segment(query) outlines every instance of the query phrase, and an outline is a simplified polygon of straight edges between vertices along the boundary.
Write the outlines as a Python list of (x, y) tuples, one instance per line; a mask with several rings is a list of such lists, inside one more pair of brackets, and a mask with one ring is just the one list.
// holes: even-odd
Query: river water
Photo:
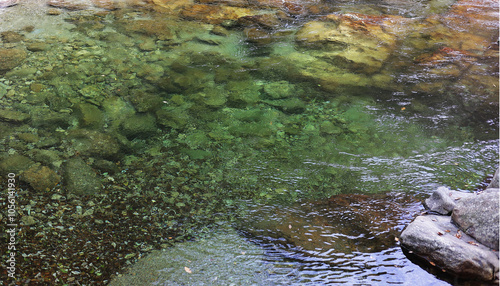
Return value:
[[(472, 193), (498, 166), (498, 41), (497, 3), (461, 1), (278, 1), (135, 1), (52, 1), (57, 8), (47, 6), (45, 1), (22, 1), (15, 6), (0, 9), (1, 54), (0, 59), (0, 98), (3, 142), (2, 161), (12, 160), (14, 154), (26, 156), (60, 174), (68, 174), (64, 161), (81, 157), (98, 176), (96, 180), (105, 193), (118, 187), (164, 203), (150, 206), (165, 219), (161, 224), (172, 229), (179, 242), (168, 248), (153, 252), (113, 278), (112, 285), (475, 285), (410, 262), (398, 246), (398, 234), (423, 208), (420, 202), (440, 186)], [(25, 183), (66, 189), (65, 180), (51, 181), (39, 172)], [(454, 20), (461, 17), (471, 19), (468, 26)], [(211, 231), (200, 231), (209, 224)]]

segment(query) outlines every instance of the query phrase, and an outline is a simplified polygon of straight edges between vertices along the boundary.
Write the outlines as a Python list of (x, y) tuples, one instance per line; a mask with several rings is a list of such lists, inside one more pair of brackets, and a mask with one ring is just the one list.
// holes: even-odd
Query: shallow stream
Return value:
[[(61, 9), (47, 6), (45, 2), (24, 0), (15, 6), (0, 9), (0, 54), (0, 74), (1, 162), (17, 162), (19, 154), (48, 168), (24, 182), (39, 192), (57, 188), (80, 195), (110, 194), (117, 190), (151, 201), (149, 213), (159, 221), (149, 222), (169, 229), (173, 246), (151, 252), (124, 273), (115, 276), (112, 285), (297, 285), (470, 285), (440, 274), (436, 275), (407, 260), (396, 241), (403, 228), (423, 209), (420, 203), (440, 185), (466, 192), (475, 191), (498, 166), (498, 23), (492, 25), (488, 13), (478, 26), (463, 27), (453, 21), (458, 16), (475, 18), (454, 7), (462, 2), (444, 1), (294, 1), (180, 1), (112, 2), (116, 10), (100, 9), (96, 3), (108, 2), (64, 1)], [(70, 189), (66, 178), (52, 180), (48, 174), (70, 174), (66, 162), (75, 158), (90, 166), (97, 188)], [(0, 163), (4, 171), (21, 167), (13, 163)], [(482, 9), (498, 10), (498, 4), (487, 2)], [(37, 189), (40, 184), (48, 186), (47, 190)], [(77, 9), (67, 3), (80, 3)], [(471, 34), (478, 38), (465, 40)]]

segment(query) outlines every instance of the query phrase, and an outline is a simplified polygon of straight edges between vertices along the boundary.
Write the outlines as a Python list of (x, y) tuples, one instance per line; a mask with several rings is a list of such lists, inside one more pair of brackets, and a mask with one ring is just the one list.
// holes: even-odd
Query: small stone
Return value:
[(67, 0), (48, 0), (47, 5), (54, 7), (67, 9), (68, 10), (81, 10), (88, 9), (90, 6), (85, 2), (81, 0), (75, 0), (71, 1)]
[(20, 0), (0, 0), (0, 8), (3, 8), (13, 6), (18, 4)]
[(27, 157), (18, 154), (14, 154), (7, 157), (0, 161), (0, 170), (1, 170), (6, 173), (13, 173), (18, 174), (27, 169), (34, 164), (36, 163)]
[(21, 221), (22, 221), (24, 225), (29, 226), (37, 223), (37, 220), (32, 216), (23, 216), (21, 217)]
[(28, 43), (26, 47), (29, 51), (34, 52), (45, 51), (49, 49), (50, 49), (50, 45), (44, 42), (30, 42), (32, 43)]
[(47, 15), (56, 16), (62, 14), (62, 11), (60, 9), (50, 8), (52, 9), (47, 10)]
[(31, 91), (35, 92), (39, 92), (43, 90), (46, 87), (43, 84), (39, 83), (32, 83), (30, 86)]

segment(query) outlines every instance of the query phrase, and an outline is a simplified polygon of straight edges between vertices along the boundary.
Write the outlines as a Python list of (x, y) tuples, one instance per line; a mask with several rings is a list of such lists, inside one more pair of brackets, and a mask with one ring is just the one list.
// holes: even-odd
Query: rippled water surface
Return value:
[[(101, 195), (126, 194), (148, 201), (142, 224), (168, 229), (161, 241), (140, 241), (135, 245), (163, 245), (165, 251), (154, 251), (125, 272), (125, 262), (120, 273), (105, 273), (112, 285), (342, 285), (461, 285), (451, 277), (435, 276), (406, 259), (396, 241), (403, 228), (422, 210), (421, 201), (440, 185), (470, 193), (498, 168), (498, 23), (496, 17), (499, 3), (484, 1), (272, 1), (150, 1), (123, 2), (105, 1), (53, 1), (49, 8), (44, 1), (27, 1), (0, 10), (0, 133), (2, 137), (0, 169), (5, 172), (22, 172), (26, 188), (40, 193), (57, 189), (75, 200)], [(115, 202), (124, 217), (138, 215), (138, 209)], [(85, 184), (69, 178), (83, 172)], [(75, 171), (68, 162), (83, 162)], [(127, 228), (113, 230), (126, 235)]]

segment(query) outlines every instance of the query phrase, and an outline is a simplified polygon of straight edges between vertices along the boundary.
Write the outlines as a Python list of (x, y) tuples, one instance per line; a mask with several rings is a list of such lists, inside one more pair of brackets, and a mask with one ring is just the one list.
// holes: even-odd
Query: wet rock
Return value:
[(124, 135), (128, 138), (145, 138), (154, 134), (158, 131), (156, 124), (156, 120), (154, 116), (150, 114), (139, 114), (129, 117), (122, 122), (121, 130), (123, 135)]
[[(392, 219), (396, 216), (410, 220), (409, 209), (414, 203), (411, 198), (400, 196), (371, 196), (356, 194), (341, 194), (333, 196), (327, 200), (309, 203), (303, 203), (299, 206), (282, 207), (266, 206), (252, 211), (252, 221), (244, 221), (241, 230), (248, 234), (254, 239), (260, 240), (266, 243), (272, 243), (274, 249), (286, 252), (293, 251), (295, 257), (308, 256), (308, 251), (328, 253), (334, 252), (348, 254), (356, 251), (365, 252), (377, 252), (394, 244), (394, 238), (398, 233), (398, 220)], [(355, 241), (350, 237), (356, 237)]]
[(110, 0), (91, 0), (92, 3), (95, 7), (108, 10), (115, 10), (119, 8), (121, 8), (120, 7), (117, 2)]
[(96, 131), (80, 129), (69, 132), (68, 137), (71, 141), (71, 147), (80, 154), (86, 156), (90, 156), (100, 158), (107, 158), (111, 159), (119, 157), (120, 153), (120, 146), (116, 138), (109, 134), (103, 133)]
[(499, 247), (499, 189), (495, 189), (491, 188), (476, 195), (471, 197), (465, 198), (459, 201), (453, 210), (452, 217), (453, 222), (464, 232), (483, 244), (488, 247), (498, 251)]
[(63, 165), (64, 179), (65, 186), (69, 192), (80, 196), (87, 195), (94, 195), (99, 191), (101, 187), (101, 183), (94, 170), (81, 159), (79, 157), (74, 159), (70, 159)]
[(163, 104), (163, 100), (160, 96), (155, 93), (151, 92), (145, 92), (137, 90), (138, 91), (132, 91), (129, 97), (130, 101), (134, 107), (138, 112), (153, 112), (160, 108)]
[(426, 260), (439, 267), (460, 277), (478, 279), (489, 281), (498, 279), (499, 269), (498, 245), (499, 237), (499, 189), (489, 189), (476, 194), (465, 194), (451, 191), (445, 188), (439, 188), (425, 203), (433, 210), (448, 214), (452, 207), (452, 216), (427, 215), (418, 217), (404, 229), (400, 238), (402, 247), (418, 257)]
[(481, 244), (473, 238), (461, 232), (451, 221), (449, 216), (428, 215), (426, 216), (418, 216), (402, 233), (400, 237), (401, 244), (403, 248), (441, 268), (460, 277), (493, 281), (498, 274), (498, 267), (499, 263), (498, 254)]
[(24, 141), (28, 143), (35, 143), (39, 141), (40, 139), (38, 135), (33, 133), (19, 133), (17, 136), (19, 139)]
[(453, 210), (456, 206), (456, 203), (460, 200), (474, 195), (471, 193), (465, 193), (457, 191), (453, 191), (445, 187), (439, 187), (430, 197), (425, 200), (424, 205), (430, 211), (438, 213), (442, 215), (449, 215)]
[(40, 164), (35, 164), (28, 169), (21, 173), (20, 178), (23, 181), (27, 182), (34, 190), (39, 191), (49, 191), (61, 182), (61, 177), (53, 170), (48, 167), (44, 166)]
[(211, 31), (211, 33), (220, 36), (229, 36), (230, 34), (230, 32), (225, 28), (221, 26), (217, 25), (218, 26), (214, 26), (214, 27)]
[(25, 37), (22, 35), (16, 32), (11, 31), (8, 31), (0, 33), (0, 38), (6, 43), (14, 43), (23, 41)]
[(90, 8), (90, 4), (86, 1), (80, 0), (73, 1), (75, 0), (48, 0), (47, 5), (54, 7), (67, 9), (68, 10), (82, 10)]
[(254, 43), (260, 45), (267, 45), (273, 42), (273, 37), (271, 33), (264, 29), (256, 27), (249, 27), (251, 28), (246, 28), (244, 29), (244, 33), (248, 42)]
[(0, 48), (0, 71), (6, 71), (11, 69), (21, 64), (27, 56), (27, 52), (23, 49), (19, 48), (9, 48), (11, 49)]
[(59, 168), (63, 162), (61, 156), (60, 152), (52, 150), (36, 149), (34, 149), (29, 152), (33, 159), (44, 164), (44, 165), (49, 166), (53, 168)]
[(41, 108), (37, 109), (33, 108), (31, 113), (32, 115), (32, 126), (37, 127), (46, 128), (51, 130), (55, 130), (58, 128), (66, 128), (70, 126), (73, 119), (67, 113), (55, 112), (50, 110), (46, 108)]
[(232, 20), (237, 20), (237, 19), (245, 16), (256, 15), (258, 12), (248, 8), (233, 7), (227, 6), (219, 6), (200, 4), (195, 4), (187, 7), (182, 10), (181, 15), (186, 18), (192, 20), (197, 20), (212, 24), (221, 24), (225, 21)]
[(246, 27), (253, 26), (258, 26), (262, 28), (270, 29), (277, 28), (281, 25), (281, 22), (276, 13), (272, 14), (266, 14), (247, 16), (242, 17), (237, 20), (238, 24)]
[(316, 56), (322, 58), (336, 65), (357, 72), (361, 72), (371, 74), (378, 71), (396, 48), (398, 37), (404, 34), (410, 20), (402, 17), (386, 15), (382, 16), (366, 15), (350, 13), (352, 14), (333, 14), (323, 17), (321, 21), (312, 21), (307, 23), (297, 32), (296, 37), (297, 42), (302, 45), (320, 50)]
[(30, 115), (22, 112), (21, 111), (6, 109), (0, 109), (0, 120), (10, 122), (19, 123), (24, 122), (30, 119)]
[(47, 43), (43, 42), (29, 42), (26, 47), (29, 51), (34, 52), (45, 51), (49, 49), (50, 49), (51, 45)]
[(176, 108), (170, 107), (172, 108), (167, 108), (159, 110), (156, 113), (158, 123), (165, 126), (177, 129), (182, 129), (190, 120), (190, 116), (188, 112), (182, 108)]
[(0, 163), (0, 170), (1, 170), (5, 173), (13, 173), (18, 174), (29, 168), (36, 163), (27, 157), (18, 154), (14, 154), (3, 158), (2, 159)]
[(272, 82), (264, 85), (264, 92), (269, 98), (274, 99), (280, 99), (287, 98), (294, 95), (295, 91), (295, 86), (286, 81), (280, 81), (276, 82)]
[(92, 129), (98, 129), (104, 125), (104, 116), (101, 110), (96, 106), (91, 104), (85, 103), (80, 103), (73, 108), (75, 116), (79, 119), (79, 126)]
[(166, 41), (174, 39), (174, 34), (171, 30), (171, 27), (175, 27), (174, 22), (163, 19), (158, 19), (144, 20), (139, 20), (117, 21), (117, 29), (127, 35), (131, 35), (132, 34), (145, 36), (149, 38), (153, 37), (158, 40)]

